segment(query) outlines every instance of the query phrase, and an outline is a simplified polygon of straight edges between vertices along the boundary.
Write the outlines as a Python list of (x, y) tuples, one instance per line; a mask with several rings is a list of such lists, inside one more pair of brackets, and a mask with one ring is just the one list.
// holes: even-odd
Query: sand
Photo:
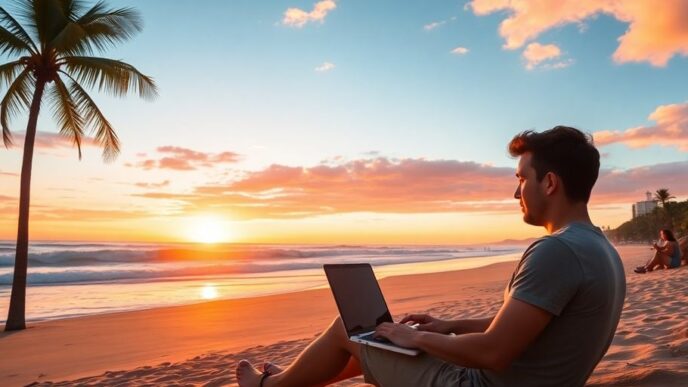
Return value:
[[(309, 341), (329, 324), (337, 312), (328, 288), (288, 294), (240, 300), (224, 300), (200, 304), (85, 317), (33, 324), (25, 331), (0, 334), (0, 386), (39, 385), (176, 385), (217, 386), (234, 384), (234, 367), (239, 359), (245, 358), (258, 363), (269, 360), (279, 364), (288, 364)], [(688, 267), (642, 275), (632, 273), (632, 268), (645, 261), (650, 251), (647, 247), (623, 246), (619, 248), (623, 258), (628, 280), (628, 293), (621, 321), (610, 349), (589, 380), (590, 386), (685, 386), (688, 379)], [(444, 318), (478, 317), (493, 314), (501, 304), (502, 291), (517, 262), (505, 262), (477, 269), (454, 272), (392, 277), (382, 280), (381, 285), (392, 311), (397, 317), (409, 312), (426, 311)], [(360, 384), (362, 379), (358, 378), (338, 384), (344, 386)]]

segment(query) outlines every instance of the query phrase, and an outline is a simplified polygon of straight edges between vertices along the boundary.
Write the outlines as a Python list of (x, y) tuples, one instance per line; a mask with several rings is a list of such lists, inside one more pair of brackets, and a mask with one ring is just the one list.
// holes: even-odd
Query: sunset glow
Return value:
[(206, 300), (208, 300), (218, 298), (219, 294), (219, 293), (216, 287), (212, 284), (206, 284), (201, 290), (201, 297)]
[(232, 239), (232, 235), (227, 222), (217, 217), (209, 216), (200, 216), (189, 219), (188, 232), (188, 241), (209, 244), (226, 242), (230, 242)]
[[(39, 116), (31, 185), (30, 231), (32, 240), (116, 241), (219, 243), (394, 243), (435, 244), (477, 243), (540, 236), (544, 230), (523, 225), (518, 203), (513, 200), (515, 162), (504, 147), (519, 130), (543, 130), (558, 124), (573, 125), (593, 135), (602, 155), (600, 176), (591, 199), (591, 215), (597, 225), (616, 227), (631, 218), (631, 205), (661, 187), (669, 188), (678, 201), (688, 197), (688, 180), (679, 178), (688, 167), (688, 97), (682, 84), (688, 65), (687, 1), (635, 2), (511, 2), (484, 0), (427, 4), (383, 2), (373, 9), (363, 1), (249, 2), (239, 7), (233, 2), (210, 3), (205, 6), (152, 0), (135, 4), (147, 24), (135, 41), (120, 45), (113, 55), (131, 63), (154, 78), (161, 96), (153, 101), (121, 100), (97, 93), (99, 106), (119, 136), (122, 152), (114, 163), (102, 163), (100, 144), (88, 135), (82, 139), (83, 156), (80, 161), (71, 139), (58, 134), (59, 127), (49, 114)], [(0, 150), (0, 240), (16, 239), (21, 164), (26, 115), (22, 113), (10, 122), (15, 146)], [(175, 55), (173, 65), (151, 49), (189, 38), (177, 25), (194, 13), (189, 29), (221, 38), (222, 48), (194, 44), (194, 50)], [(351, 42), (350, 31), (380, 39)], [(112, 6), (131, 7), (131, 0), (114, 0)], [(391, 18), (384, 11), (405, 10)]]

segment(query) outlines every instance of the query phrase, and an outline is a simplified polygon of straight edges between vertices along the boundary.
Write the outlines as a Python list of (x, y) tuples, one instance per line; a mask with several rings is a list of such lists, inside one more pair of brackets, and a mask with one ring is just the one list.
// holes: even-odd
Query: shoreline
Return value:
[[(328, 288), (254, 298), (214, 301), (196, 304), (108, 314), (30, 324), (26, 331), (0, 333), (0, 385), (17, 386), (37, 382), (68, 380), (101, 385), (136, 383), (162, 384), (171, 382), (201, 385), (226, 385), (232, 383), (235, 362), (244, 357), (257, 362), (269, 360), (286, 365), (311, 338), (330, 324), (336, 313), (336, 307)], [(677, 296), (666, 294), (666, 305), (655, 305), (658, 291), (678, 287), (688, 290), (688, 267), (646, 275), (631, 274), (633, 267), (646, 259), (646, 250), (641, 247), (618, 246), (626, 271), (629, 287), (623, 315), (612, 346), (589, 381), (589, 385), (677, 385), (688, 376), (688, 370), (678, 366), (688, 361), (688, 303), (688, 291)], [(424, 274), (412, 274), (386, 277), (379, 282), (395, 319), (406, 313), (428, 310), (439, 317), (479, 317), (493, 313), (501, 306), (502, 292), (517, 262), (509, 261), (472, 269)], [(659, 315), (660, 319), (652, 320), (652, 315)]]
[[(322, 267), (249, 273), (163, 278), (155, 278), (147, 280), (127, 280), (107, 281), (34, 284), (27, 289), (28, 297), (27, 323), (36, 323), (69, 319), (113, 313), (130, 312), (174, 306), (191, 305), (208, 302), (235, 299), (242, 299), (292, 293), (325, 287), (327, 283)], [(378, 278), (408, 274), (421, 274), (481, 267), (494, 263), (518, 259), (523, 252), (515, 252), (511, 249), (485, 254), (479, 251), (477, 255), (462, 257), (452, 257), (430, 261), (421, 261), (373, 265)], [(101, 302), (84, 305), (85, 312), (70, 310), (67, 306), (60, 312), (46, 312), (60, 309), (54, 305), (60, 301), (57, 296), (78, 297), (85, 293), (93, 297), (101, 297)], [(134, 297), (138, 294), (147, 294), (149, 299), (126, 305), (107, 304), (102, 301), (110, 297), (119, 298), (123, 293)], [(165, 298), (166, 293), (172, 288), (182, 288), (187, 290), (182, 293), (171, 295), (177, 298)], [(218, 293), (213, 297), (206, 297), (201, 290), (209, 287)], [(41, 305), (31, 304), (36, 299), (52, 299), (53, 303), (42, 301)], [(6, 292), (8, 301), (11, 285), (1, 287), (0, 292)], [(0, 310), (6, 309), (5, 300), (0, 300)], [(273, 285), (269, 287), (257, 285), (271, 281)], [(4, 316), (0, 321), (0, 325), (5, 323)], [(356, 261), (364, 261), (364, 257)]]

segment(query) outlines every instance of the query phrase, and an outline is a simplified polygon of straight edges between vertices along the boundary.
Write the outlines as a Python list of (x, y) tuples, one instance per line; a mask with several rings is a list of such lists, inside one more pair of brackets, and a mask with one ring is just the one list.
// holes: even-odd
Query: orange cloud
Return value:
[(469, 5), (477, 15), (485, 15), (504, 10), (509, 11), (509, 16), (500, 24), (499, 33), (505, 40), (504, 48), (509, 49), (518, 49), (544, 32), (550, 29), (572, 23), (582, 24), (585, 20), (600, 14), (610, 15), (618, 20), (629, 24), (628, 30), (619, 39), (619, 45), (613, 55), (614, 60), (620, 63), (646, 61), (655, 66), (664, 66), (676, 54), (688, 56), (688, 3), (684, 0), (663, 0), (659, 2), (651, 0), (572, 0), (550, 1), (510, 0), (473, 0)]
[(196, 187), (191, 194), (151, 192), (139, 196), (155, 199), (174, 200), (181, 202), (187, 211), (211, 208), (231, 212), (234, 218), (292, 218), (337, 213), (367, 212), (404, 213), (456, 212), (463, 211), (495, 211), (514, 210), (517, 202), (511, 197), (516, 183), (513, 168), (499, 168), (477, 163), (446, 160), (400, 159), (374, 158), (331, 165), (319, 165), (312, 167), (292, 167), (280, 165), (273, 165), (263, 170), (246, 174), (243, 178), (222, 184)]
[(606, 145), (614, 143), (622, 143), (634, 148), (646, 147), (652, 145), (659, 145), (671, 147), (676, 147), (683, 151), (688, 151), (688, 102), (680, 104), (661, 105), (657, 109), (649, 115), (648, 119), (657, 123), (653, 126), (641, 126), (621, 131), (604, 131), (594, 132), (594, 138), (597, 145)]
[[(403, 159), (397, 160), (379, 157), (328, 165), (324, 164), (311, 167), (299, 167), (274, 165), (259, 171), (246, 173), (242, 178), (221, 184), (201, 185), (187, 193), (161, 192), (153, 191), (133, 196), (176, 203), (176, 208), (182, 213), (212, 210), (225, 213), (235, 219), (269, 219), (302, 218), (331, 214), (363, 212), (378, 213), (441, 213), (464, 212), (518, 212), (517, 201), (512, 197), (516, 186), (513, 168), (497, 167), (471, 162), (448, 160)], [(677, 181), (688, 166), (688, 162), (660, 164), (625, 170), (602, 170), (590, 203), (597, 207), (612, 204), (626, 204), (642, 199), (645, 191), (668, 186), (675, 195), (688, 195), (688, 181)]]
[(285, 11), (282, 23), (285, 25), (300, 28), (309, 22), (314, 22), (318, 21), (322, 23), (329, 12), (336, 8), (336, 2), (333, 0), (323, 0), (316, 3), (312, 11), (307, 12), (298, 8), (289, 8)]
[(210, 153), (200, 152), (185, 148), (172, 146), (163, 146), (157, 148), (157, 152), (168, 155), (159, 159), (147, 159), (139, 162), (134, 165), (128, 163), (127, 166), (133, 166), (141, 168), (145, 170), (156, 169), (168, 169), (180, 171), (188, 171), (195, 170), (201, 167), (211, 167), (217, 164), (228, 163), (236, 163), (241, 159), (239, 154), (232, 152)]
[(553, 44), (544, 45), (537, 43), (530, 43), (523, 52), (523, 57), (526, 61), (526, 68), (531, 71), (540, 65), (544, 64), (546, 65), (541, 67), (554, 68), (560, 68), (568, 66), (568, 62), (559, 62), (553, 63), (552, 60), (561, 57), (561, 51), (559, 47)]

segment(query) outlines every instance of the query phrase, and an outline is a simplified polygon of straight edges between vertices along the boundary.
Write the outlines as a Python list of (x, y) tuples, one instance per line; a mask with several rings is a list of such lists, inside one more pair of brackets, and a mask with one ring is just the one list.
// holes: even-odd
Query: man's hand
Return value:
[(380, 324), (376, 329), (375, 334), (376, 337), (383, 337), (389, 340), (393, 343), (399, 346), (409, 348), (415, 348), (414, 339), (419, 333), (416, 329), (412, 328), (408, 325), (400, 323), (390, 323), (388, 322)]
[(438, 319), (426, 314), (412, 314), (404, 317), (400, 322), (401, 324), (405, 324), (409, 323), (414, 324), (418, 324), (417, 329), (421, 331), (425, 331), (446, 334), (450, 333), (450, 328), (448, 322), (440, 319)]

